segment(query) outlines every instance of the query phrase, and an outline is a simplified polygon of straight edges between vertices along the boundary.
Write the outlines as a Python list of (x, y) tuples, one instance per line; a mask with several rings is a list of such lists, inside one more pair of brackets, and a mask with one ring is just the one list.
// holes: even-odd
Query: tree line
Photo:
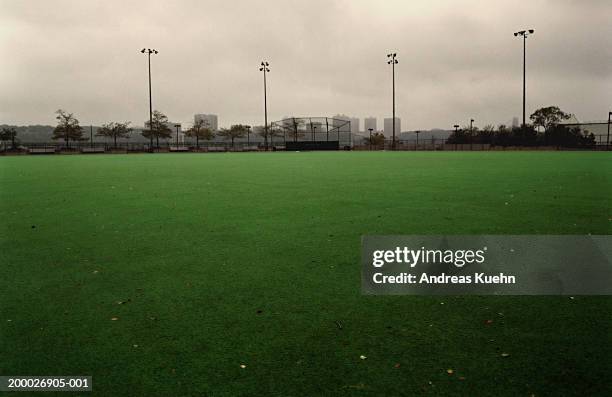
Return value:
[[(563, 112), (558, 106), (549, 106), (537, 110), (530, 115), (531, 125), (510, 128), (504, 125), (495, 126), (489, 125), (482, 128), (466, 126), (453, 132), (445, 142), (452, 144), (488, 144), (498, 146), (526, 146), (593, 147), (596, 143), (594, 134), (582, 130), (577, 126), (565, 126), (560, 123), (570, 118), (570, 114)], [(206, 120), (199, 119), (183, 134), (195, 139), (198, 150), (201, 141), (211, 141), (217, 136), (230, 140), (233, 148), (236, 139), (245, 138), (250, 132), (250, 126), (239, 124), (233, 125), (229, 128), (222, 128), (217, 131), (212, 130)], [(56, 112), (57, 124), (52, 133), (52, 140), (63, 140), (69, 148), (71, 142), (88, 141), (83, 129), (74, 114), (61, 109)], [(152, 120), (146, 122), (141, 134), (159, 147), (159, 139), (172, 139), (172, 130), (168, 124), (168, 117), (156, 109), (152, 115)], [(265, 147), (268, 148), (268, 138), (271, 144), (274, 137), (284, 136), (296, 141), (305, 134), (300, 129), (300, 120), (293, 119), (293, 123), (282, 131), (277, 127), (261, 128), (256, 134), (264, 138)], [(112, 139), (116, 148), (118, 139), (129, 138), (133, 130), (128, 122), (110, 122), (102, 125), (94, 135)], [(5, 127), (0, 130), (0, 141), (9, 142), (12, 149), (17, 150), (17, 128)], [(375, 133), (365, 138), (365, 144), (378, 146), (384, 144), (385, 138), (382, 133)]]
[[(201, 141), (210, 141), (218, 136), (230, 141), (233, 148), (236, 139), (245, 138), (250, 132), (250, 126), (241, 124), (233, 125), (229, 128), (222, 128), (217, 131), (210, 128), (206, 120), (196, 120), (192, 127), (183, 132), (187, 137), (195, 138), (197, 149)], [(69, 149), (71, 142), (78, 142), (90, 140), (84, 134), (84, 130), (79, 121), (74, 114), (61, 109), (56, 111), (57, 124), (53, 130), (51, 138), (55, 140), (63, 140)], [(168, 117), (156, 109), (152, 114), (152, 120), (145, 122), (145, 127), (140, 134), (159, 147), (160, 139), (165, 140), (171, 139), (173, 132), (168, 123)], [(109, 122), (102, 125), (97, 131), (95, 135), (111, 139), (117, 148), (117, 140), (129, 138), (134, 129), (130, 127), (131, 122)], [(11, 148), (16, 150), (18, 141), (17, 137), (18, 133), (14, 127), (5, 127), (0, 130), (0, 141), (11, 141)], [(255, 134), (264, 138), (266, 147), (268, 146), (268, 139), (278, 135), (277, 131), (262, 129)]]
[(503, 124), (498, 126), (488, 125), (482, 128), (465, 126), (451, 134), (447, 140), (448, 144), (488, 144), (496, 146), (550, 146), (575, 148), (595, 146), (596, 142), (594, 134), (587, 131), (583, 131), (577, 126), (565, 126), (560, 123), (570, 118), (570, 114), (563, 112), (558, 106), (549, 106), (537, 110), (530, 115), (531, 125), (509, 128)]

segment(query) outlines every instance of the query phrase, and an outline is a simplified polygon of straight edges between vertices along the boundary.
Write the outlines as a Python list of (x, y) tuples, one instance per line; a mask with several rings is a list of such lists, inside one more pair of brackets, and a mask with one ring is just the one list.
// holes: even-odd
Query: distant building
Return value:
[(208, 128), (210, 128), (214, 131), (218, 130), (218, 116), (214, 114), (195, 114), (194, 117), (194, 122), (199, 122), (197, 121), (202, 120), (204, 121)]
[[(384, 121), (384, 136), (387, 138), (392, 138), (393, 134), (393, 118), (385, 118)], [(395, 133), (396, 139), (398, 138), (401, 133), (401, 120), (398, 116), (395, 119)]]
[(512, 122), (512, 127), (515, 128), (519, 126), (519, 118), (517, 117), (513, 117)]
[[(351, 122), (351, 118), (343, 114), (339, 114), (333, 116), (332, 126), (339, 129), (339, 132), (351, 132), (350, 124), (349, 123)], [(348, 123), (345, 122), (350, 122)]]
[(377, 119), (374, 117), (366, 117), (364, 120), (364, 132), (369, 132), (370, 127), (373, 131), (377, 131)]
[(351, 133), (355, 134), (360, 132), (359, 131), (360, 123), (360, 119), (351, 117), (350, 119), (351, 125)]

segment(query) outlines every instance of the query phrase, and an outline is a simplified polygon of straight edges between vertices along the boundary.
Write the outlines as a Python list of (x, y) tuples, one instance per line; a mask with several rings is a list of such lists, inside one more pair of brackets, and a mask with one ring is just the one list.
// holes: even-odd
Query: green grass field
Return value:
[(360, 292), (360, 235), (372, 234), (612, 234), (612, 157), (605, 153), (551, 152), (371, 152), (307, 153), (266, 153), (25, 156), (0, 158), (0, 273), (0, 375), (93, 375), (94, 395), (172, 396), (303, 395), (489, 395), (494, 396), (611, 395), (612, 345), (612, 297), (452, 297), (362, 296)]

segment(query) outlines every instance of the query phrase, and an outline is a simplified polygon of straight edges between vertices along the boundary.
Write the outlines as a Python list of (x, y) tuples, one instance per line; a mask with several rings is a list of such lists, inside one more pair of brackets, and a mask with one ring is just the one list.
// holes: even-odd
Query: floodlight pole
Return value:
[(247, 125), (248, 126), (245, 126), (247, 130), (247, 146), (250, 146), (250, 132), (251, 126)]
[(419, 149), (418, 148), (419, 136), (419, 134), (422, 132), (418, 130), (416, 132), (415, 130), (416, 138), (416, 143), (415, 150)]
[(314, 126), (313, 127), (313, 142), (316, 141), (316, 128), (318, 127)]
[(328, 119), (326, 116), (326, 141), (329, 141), (329, 126)]
[(268, 67), (269, 63), (266, 61), (262, 61), (259, 70), (263, 72), (264, 90), (264, 115), (265, 121), (264, 130), (265, 146), (266, 152), (268, 149), (268, 133), (267, 110), (267, 88), (266, 73), (271, 71)]
[(513, 33), (515, 37), (523, 37), (523, 110), (522, 108), (523, 121), (522, 126), (524, 127), (526, 124), (526, 38), (530, 35), (534, 33), (534, 29), (528, 29), (530, 30), (525, 30)]
[(392, 114), (392, 122), (393, 126), (392, 131), (393, 131), (392, 140), (392, 150), (395, 150), (396, 144), (395, 112), (395, 66), (398, 62), (396, 59), (396, 53), (391, 53), (386, 55), (389, 59), (387, 63), (392, 65), (392, 101), (393, 105)]
[(368, 128), (369, 134), (369, 146), (371, 152), (372, 149), (372, 134), (373, 128)]
[(476, 121), (472, 118), (471, 120), (470, 118), (470, 149), (472, 152), (473, 148), (473, 144), (472, 146), (473, 140), (473, 122)]
[(90, 125), (90, 147), (93, 148), (93, 127), (94, 126)]
[(610, 150), (610, 119), (612, 116), (612, 112), (608, 112), (608, 137), (606, 140), (606, 150)]
[(151, 72), (151, 54), (158, 54), (158, 51), (154, 49), (146, 49), (142, 48), (141, 53), (146, 53), (148, 56), (148, 75), (149, 91), (149, 95), (150, 125), (149, 124), (150, 132), (150, 142), (151, 148), (153, 145), (153, 135), (152, 130), (153, 132), (152, 117), (152, 95)]

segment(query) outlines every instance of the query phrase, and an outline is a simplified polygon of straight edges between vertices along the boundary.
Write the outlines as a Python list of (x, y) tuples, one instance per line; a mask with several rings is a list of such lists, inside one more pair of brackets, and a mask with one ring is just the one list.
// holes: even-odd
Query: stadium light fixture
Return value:
[(387, 64), (392, 65), (392, 104), (393, 102), (392, 109), (392, 150), (395, 150), (396, 144), (396, 132), (395, 123), (396, 119), (395, 114), (395, 65), (398, 64), (398, 60), (396, 59), (397, 53), (390, 53), (386, 55), (388, 59)]
[(369, 141), (370, 151), (372, 148), (372, 134), (373, 128), (368, 128), (369, 134)]
[(415, 151), (418, 147), (419, 137), (419, 134), (422, 132), (418, 130), (416, 132), (415, 130), (416, 138), (416, 142)]
[(267, 109), (267, 89), (266, 74), (270, 72), (269, 65), (268, 61), (262, 61), (260, 65), (259, 71), (263, 71), (264, 91), (264, 116), (265, 122), (264, 127), (265, 149), (268, 150), (268, 132)]
[(515, 37), (522, 37), (523, 41), (523, 106), (522, 113), (523, 119), (522, 126), (524, 127), (526, 124), (526, 38), (530, 35), (534, 33), (534, 29), (530, 29), (528, 30), (524, 30), (513, 33)]
[(455, 133), (459, 131), (458, 130), (460, 126), (457, 124), (453, 125), (453, 126), (455, 129)]
[(151, 148), (153, 145), (153, 136), (152, 131), (153, 127), (152, 122), (152, 107), (151, 72), (151, 54), (158, 54), (158, 51), (154, 49), (147, 49), (143, 48), (140, 52), (148, 55), (148, 68), (149, 90), (149, 97), (150, 123), (149, 128), (151, 131), (150, 138), (150, 142)]

